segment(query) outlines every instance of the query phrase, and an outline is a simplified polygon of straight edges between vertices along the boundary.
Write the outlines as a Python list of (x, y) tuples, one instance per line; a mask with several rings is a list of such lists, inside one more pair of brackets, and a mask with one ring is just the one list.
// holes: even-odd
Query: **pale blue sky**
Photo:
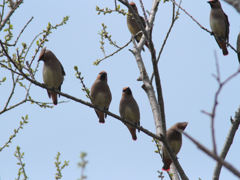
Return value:
[[(0, 146), (4, 143), (19, 123), (21, 116), (29, 114), (29, 122), (13, 141), (10, 147), (0, 152), (0, 180), (13, 180), (17, 175), (17, 161), (13, 154), (18, 144), (25, 153), (26, 172), (30, 180), (54, 179), (55, 169), (54, 163), (57, 152), (61, 152), (61, 160), (70, 160), (70, 165), (63, 172), (63, 180), (76, 179), (80, 177), (80, 169), (76, 166), (80, 159), (79, 154), (83, 151), (88, 153), (87, 159), (89, 163), (86, 170), (86, 174), (89, 180), (136, 180), (157, 179), (157, 170), (161, 170), (162, 162), (158, 154), (154, 153), (155, 146), (151, 138), (142, 133), (137, 134), (138, 140), (133, 142), (127, 128), (118, 120), (108, 117), (105, 124), (99, 124), (94, 110), (75, 102), (60, 104), (51, 109), (41, 109), (34, 105), (26, 104), (0, 116)], [(105, 23), (113, 37), (121, 46), (131, 38), (126, 23), (126, 17), (115, 13), (111, 15), (97, 15), (95, 10), (96, 6), (114, 8), (114, 0), (96, 1), (71, 0), (67, 1), (48, 0), (36, 1), (25, 0), (23, 4), (13, 16), (12, 21), (16, 34), (33, 15), (34, 19), (19, 41), (29, 43), (33, 37), (45, 27), (49, 21), (53, 24), (61, 22), (63, 16), (70, 16), (69, 22), (50, 35), (49, 41), (45, 46), (53, 51), (63, 65), (66, 73), (65, 80), (62, 86), (62, 91), (88, 101), (82, 91), (80, 82), (76, 79), (73, 68), (76, 64), (85, 78), (85, 85), (90, 88), (98, 73), (104, 69), (108, 74), (108, 82), (111, 89), (113, 98), (110, 107), (110, 111), (119, 114), (118, 110), (122, 88), (129, 85), (140, 108), (141, 118), (141, 125), (155, 133), (154, 121), (147, 98), (141, 87), (142, 83), (136, 81), (139, 74), (135, 59), (128, 49), (132, 48), (132, 44), (118, 54), (104, 61), (98, 66), (93, 66), (93, 61), (103, 56), (99, 46), (101, 23)], [(179, 121), (188, 121), (187, 132), (209, 148), (212, 148), (210, 132), (210, 119), (200, 111), (202, 110), (211, 111), (214, 96), (217, 86), (212, 74), (216, 72), (214, 54), (216, 50), (220, 65), (222, 78), (224, 78), (235, 72), (239, 65), (236, 54), (229, 48), (229, 55), (224, 57), (213, 37), (201, 29), (188, 17), (180, 10), (180, 16), (174, 27), (161, 58), (159, 65), (164, 97), (167, 123), (167, 128)], [(238, 76), (224, 88), (220, 96), (216, 119), (216, 131), (218, 152), (220, 152), (230, 127), (230, 116), (233, 116), (239, 105), (240, 80)], [(179, 160), (190, 180), (201, 178), (207, 180), (212, 178), (215, 162), (199, 150), (187, 139), (183, 136), (183, 147), (178, 155)], [(170, 24), (172, 9), (171, 3), (160, 4), (154, 25), (153, 37), (157, 52), (158, 52)], [(204, 26), (209, 29), (209, 19), (210, 5), (205, 1), (184, 0), (181, 5)], [(230, 21), (230, 43), (235, 46), (240, 27), (239, 14), (230, 6), (222, 1), (222, 6)], [(239, 169), (240, 161), (239, 155), (240, 139), (238, 131), (227, 160)], [(46, 91), (36, 86), (32, 86), (31, 96), (40, 101), (49, 101)], [(1, 107), (5, 101), (11, 87), (9, 78), (7, 82), (0, 86), (2, 96), (0, 97)], [(148, 72), (152, 72), (152, 68), (149, 51), (141, 53)], [(221, 178), (231, 180), (238, 179), (223, 168)], [(42, 82), (42, 63), (35, 79)], [(143, 0), (146, 9), (150, 10), (152, 1)], [(115, 49), (107, 45), (106, 54), (112, 53)], [(21, 99), (23, 91), (18, 91), (16, 99)], [(0, 78), (7, 75), (4, 71), (0, 71)], [(61, 96), (60, 100), (68, 100)], [(140, 3), (136, 2), (138, 8)]]

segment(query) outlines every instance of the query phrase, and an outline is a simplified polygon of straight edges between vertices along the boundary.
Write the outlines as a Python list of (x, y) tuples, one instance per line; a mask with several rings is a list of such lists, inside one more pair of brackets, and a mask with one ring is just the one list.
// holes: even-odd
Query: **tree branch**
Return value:
[[(236, 113), (235, 112), (235, 117), (233, 121), (231, 118), (232, 122), (232, 127), (231, 127), (228, 135), (225, 142), (224, 146), (220, 155), (220, 158), (224, 160), (226, 158), (227, 154), (229, 151), (238, 128), (240, 123), (240, 107)], [(217, 163), (214, 171), (213, 180), (218, 180), (219, 178), (222, 166), (222, 164), (218, 162)]]
[(21, 3), (22, 5), (23, 0), (20, 0), (15, 2), (17, 3), (13, 5), (15, 6), (12, 8), (11, 9), (7, 15), (1, 22), (0, 27), (0, 32), (10, 18), (15, 11), (20, 5)]
[(181, 132), (192, 142), (202, 151), (208, 155), (210, 157), (215, 160), (226, 168), (238, 177), (240, 177), (240, 172), (234, 167), (229, 163), (225, 161), (220, 157), (215, 154), (208, 149), (196, 140), (185, 132), (183, 131), (179, 131)]

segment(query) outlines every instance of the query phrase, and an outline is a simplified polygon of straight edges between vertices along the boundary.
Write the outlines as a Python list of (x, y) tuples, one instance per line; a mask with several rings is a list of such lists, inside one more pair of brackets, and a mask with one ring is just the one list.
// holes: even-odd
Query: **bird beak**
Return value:
[(40, 54), (38, 61), (38, 62), (43, 61), (43, 55)]

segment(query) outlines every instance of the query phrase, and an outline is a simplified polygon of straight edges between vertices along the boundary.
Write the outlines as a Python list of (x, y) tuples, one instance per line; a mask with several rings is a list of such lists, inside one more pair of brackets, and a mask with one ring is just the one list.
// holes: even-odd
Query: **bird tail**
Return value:
[(57, 105), (58, 102), (57, 97), (57, 93), (53, 92), (51, 92), (52, 100), (54, 105)]
[(133, 140), (136, 141), (137, 139), (136, 133), (136, 129), (132, 127), (128, 127), (129, 130), (131, 134)]
[(57, 93), (47, 90), (47, 91), (49, 98), (52, 98), (53, 104), (56, 105), (57, 105), (58, 102), (57, 97)]
[(100, 111), (96, 110), (95, 110), (97, 115), (99, 119), (99, 123), (105, 123), (104, 117), (104, 113)]
[(164, 159), (164, 167), (163, 165), (162, 170), (167, 171), (171, 170), (170, 169), (170, 166), (172, 162), (172, 160), (170, 159)]
[(228, 52), (227, 47), (225, 42), (220, 42), (222, 43), (219, 43), (223, 53), (223, 55), (228, 55)]

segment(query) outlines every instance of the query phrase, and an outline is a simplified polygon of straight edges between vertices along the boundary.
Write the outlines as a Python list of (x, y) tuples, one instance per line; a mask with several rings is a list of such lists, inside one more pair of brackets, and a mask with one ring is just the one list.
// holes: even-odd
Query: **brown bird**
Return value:
[(223, 11), (220, 3), (219, 0), (211, 0), (207, 2), (209, 3), (211, 7), (210, 18), (210, 25), (214, 36), (220, 48), (222, 49), (223, 55), (228, 55), (227, 45), (229, 38), (229, 26), (230, 26), (227, 15)]
[[(127, 20), (127, 25), (130, 32), (133, 36), (135, 36), (136, 41), (139, 42), (142, 36), (142, 34), (140, 26), (137, 22), (133, 15), (133, 13), (131, 13), (130, 9), (128, 9)], [(143, 17), (138, 14), (138, 10), (135, 3), (134, 2), (130, 2), (129, 4), (137, 15), (138, 15), (142, 23), (145, 29), (146, 25)], [(146, 43), (145, 41), (145, 45), (148, 47), (147, 41)], [(143, 49), (144, 51), (144, 48)]]
[[(130, 88), (128, 87), (124, 87), (122, 93), (122, 97), (120, 101), (119, 109), (120, 115), (122, 118), (132, 122), (133, 123), (137, 125), (140, 125), (140, 114), (138, 105), (133, 96)], [(126, 124), (126, 125), (130, 132), (133, 140), (137, 140), (136, 132), (136, 128)]]
[[(178, 129), (183, 131), (186, 127), (188, 123), (186, 122), (180, 122), (182, 123), (177, 123), (171, 127), (171, 128), (167, 130), (166, 135), (167, 140), (172, 151), (176, 156), (178, 152), (179, 152), (182, 144), (182, 134), (176, 130), (178, 130)], [(163, 151), (163, 161), (164, 165), (162, 169), (166, 171), (168, 171), (170, 170), (170, 166), (172, 162), (172, 161), (165, 147), (163, 145), (162, 153)]]
[[(37, 61), (41, 61), (41, 59), (44, 63), (43, 70), (43, 79), (44, 83), (47, 87), (56, 89), (60, 91), (61, 91), (61, 86), (63, 82), (65, 74), (64, 68), (53, 52), (45, 48), (43, 48), (40, 53), (39, 60)], [(47, 91), (49, 98), (52, 98), (53, 104), (56, 105), (57, 105), (58, 100), (57, 97), (57, 93), (53, 91), (49, 90), (47, 90)], [(60, 98), (60, 95), (59, 96)]]
[(240, 62), (240, 33), (238, 34), (237, 43), (237, 49), (239, 64)]
[[(93, 104), (94, 105), (103, 110), (108, 110), (111, 102), (112, 98), (111, 92), (107, 83), (107, 73), (104, 71), (103, 71), (98, 74), (97, 78), (93, 84), (91, 88), (90, 94), (91, 100)], [(99, 119), (100, 124), (101, 123), (103, 123), (106, 121), (104, 120), (107, 116), (107, 114), (95, 109), (95, 111)]]

